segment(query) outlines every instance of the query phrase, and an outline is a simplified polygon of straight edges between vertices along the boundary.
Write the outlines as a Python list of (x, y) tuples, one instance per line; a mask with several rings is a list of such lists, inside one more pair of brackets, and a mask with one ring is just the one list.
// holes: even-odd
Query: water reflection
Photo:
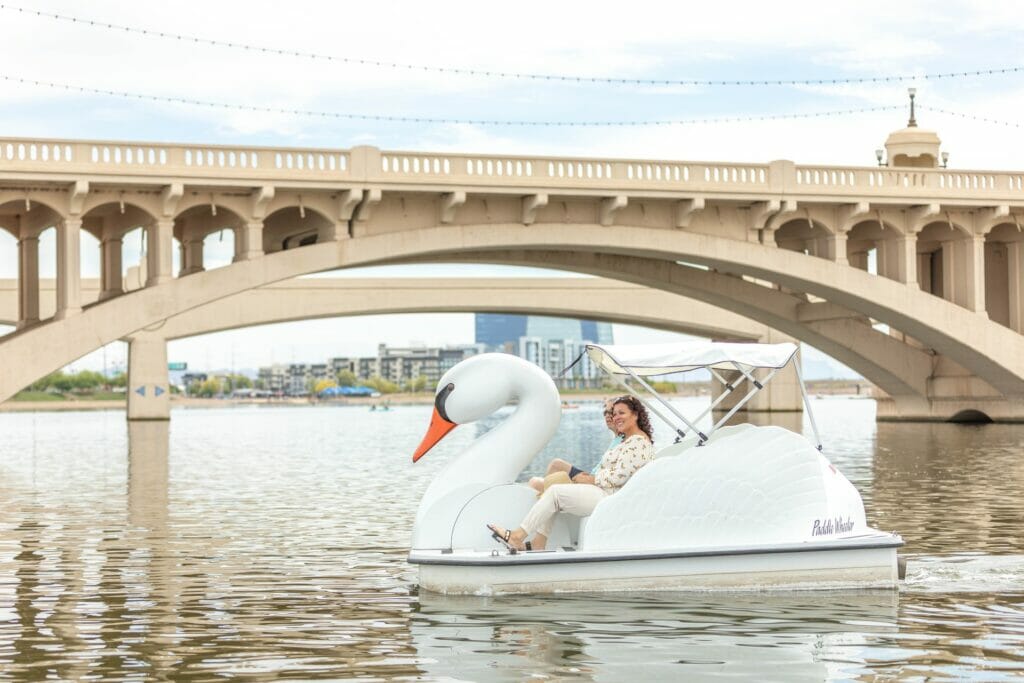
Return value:
[(877, 427), (877, 443), (873, 460), (873, 483), (870, 489), (874, 517), (887, 529), (898, 529), (907, 539), (907, 553), (942, 553), (952, 549), (1003, 554), (1024, 552), (1024, 535), (1005, 533), (1008, 528), (1024, 529), (1024, 497), (1020, 494), (1024, 479), (1024, 429), (1017, 425), (907, 424), (879, 423)]
[[(1024, 498), (1024, 430), (1011, 425), (876, 425), (870, 400), (814, 400), (827, 456), (862, 490), (871, 522), (904, 534), (912, 559), (901, 595), (891, 593), (570, 595), (545, 598), (445, 598), (416, 591), (416, 570), (405, 562), (414, 513), (423, 490), (472, 439), (504, 418), (504, 412), (476, 427), (461, 427), (413, 467), (409, 458), (429, 419), (430, 406), (401, 406), (379, 414), (352, 407), (175, 411), (172, 423), (129, 423), (118, 412), (46, 415), (0, 414), (0, 674), (14, 680), (108, 678), (210, 680), (224, 677), (330, 679), (342, 677), (515, 680), (536, 676), (609, 680), (701, 677), (724, 673), (748, 678), (827, 679), (1011, 677), (1021, 669), (1021, 635), (1024, 631)], [(596, 401), (564, 414), (559, 432), (530, 468), (535, 473), (556, 455), (593, 468), (610, 441)], [(707, 399), (681, 399), (680, 407), (701, 410)], [(658, 445), (670, 444), (673, 434), (656, 424)], [(792, 429), (799, 414), (773, 415)]]
[[(422, 666), (433, 676), (480, 680), (523, 680), (531, 677), (584, 678), (599, 680), (686, 680), (715, 675), (735, 676), (751, 680), (821, 680), (838, 675), (849, 678), (864, 669), (857, 646), (866, 639), (897, 632), (897, 591), (864, 591), (835, 593), (717, 594), (670, 593), (506, 598), (449, 597), (421, 593), (419, 609), (411, 625), (420, 654), (432, 661)], [(846, 651), (847, 663), (831, 662), (821, 655)]]

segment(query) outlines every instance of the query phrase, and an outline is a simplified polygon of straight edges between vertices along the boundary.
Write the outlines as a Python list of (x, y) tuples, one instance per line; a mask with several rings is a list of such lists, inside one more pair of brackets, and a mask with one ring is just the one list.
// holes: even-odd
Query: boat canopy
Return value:
[(735, 370), (738, 364), (748, 369), (767, 368), (777, 369), (783, 367), (792, 359), (798, 348), (794, 343), (760, 344), (751, 343), (696, 342), (634, 345), (606, 345), (586, 344), (586, 351), (592, 363), (609, 374), (634, 374), (647, 377), (703, 369)]
[[(680, 441), (690, 429), (698, 435), (698, 445), (702, 445), (757, 393), (763, 389), (783, 367), (792, 362), (819, 451), (822, 445), (798, 364), (794, 361), (799, 346), (793, 343), (761, 344), (694, 341), (681, 343), (633, 345), (613, 345), (587, 344), (578, 358), (563, 371), (563, 376), (586, 354), (595, 367), (602, 369), (633, 395), (645, 403), (651, 411), (675, 430)], [(702, 413), (692, 420), (681, 413), (676, 406), (665, 400), (645, 379), (668, 374), (688, 372), (706, 368), (724, 389)], [(746, 382), (750, 389), (706, 432), (696, 426), (697, 422), (713, 411)], [(672, 418), (658, 410), (630, 385), (629, 380), (646, 390)]]

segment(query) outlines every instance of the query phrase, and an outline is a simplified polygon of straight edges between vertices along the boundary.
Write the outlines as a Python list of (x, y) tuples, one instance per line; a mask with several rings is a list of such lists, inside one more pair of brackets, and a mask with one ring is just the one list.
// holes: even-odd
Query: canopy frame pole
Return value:
[[(677, 417), (691, 430), (697, 433), (701, 439), (706, 439), (705, 435), (692, 423), (669, 403), (645, 381), (630, 368), (622, 364), (604, 349), (602, 349), (605, 354), (636, 381), (648, 391), (665, 407), (673, 414)], [(638, 400), (644, 400), (637, 396)]]
[(721, 393), (702, 413), (695, 418), (695, 422), (698, 422), (711, 412), (729, 395), (734, 391), (739, 388), (743, 381), (750, 378), (745, 375), (739, 379), (734, 383), (727, 381), (712, 368), (708, 368), (715, 377), (726, 386), (726, 390)]
[(770, 373), (766, 376), (764, 382), (755, 382), (755, 385), (741, 401), (739, 402), (709, 430), (708, 434), (699, 445), (703, 445), (718, 428), (728, 420), (757, 393), (761, 390), (766, 383), (778, 372), (780, 368), (773, 368)]
[(675, 431), (679, 439), (685, 438), (686, 432), (678, 427), (676, 423), (668, 419), (659, 411), (651, 405), (648, 405), (644, 399), (636, 390), (629, 386), (625, 380), (612, 372), (612, 377), (629, 393), (651, 410), (654, 414)]
[(817, 449), (819, 452), (823, 451), (823, 446), (816, 423), (804, 382), (802, 376), (799, 363), (793, 361), (793, 365), (796, 372), (805, 408), (807, 412), (817, 444)]

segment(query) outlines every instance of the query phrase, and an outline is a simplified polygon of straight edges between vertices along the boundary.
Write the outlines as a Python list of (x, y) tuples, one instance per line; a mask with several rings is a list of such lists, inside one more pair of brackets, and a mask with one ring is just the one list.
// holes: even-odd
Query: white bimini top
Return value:
[(735, 369), (736, 364), (753, 368), (782, 368), (792, 359), (798, 348), (794, 343), (763, 344), (757, 343), (696, 342), (632, 345), (607, 345), (587, 344), (586, 350), (591, 362), (609, 374), (627, 374), (631, 371), (639, 376), (651, 376), (690, 371), (702, 368)]

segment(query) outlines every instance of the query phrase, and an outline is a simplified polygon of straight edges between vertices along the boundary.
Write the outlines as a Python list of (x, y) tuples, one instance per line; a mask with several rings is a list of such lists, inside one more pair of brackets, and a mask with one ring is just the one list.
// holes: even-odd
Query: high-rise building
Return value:
[[(501, 314), (475, 314), (476, 343), (485, 345), (488, 350), (513, 353), (541, 367), (554, 377), (558, 378), (563, 368), (569, 366), (582, 351), (584, 343), (613, 344), (612, 327), (609, 323), (543, 316), (532, 316)], [(560, 379), (561, 384), (571, 386), (585, 386), (599, 381), (598, 372), (585, 360), (576, 365), (567, 377)]]
[(484, 345), (490, 350), (504, 350), (505, 345), (509, 343), (518, 343), (518, 339), (527, 334), (527, 316), (511, 314), (475, 314), (475, 343)]

